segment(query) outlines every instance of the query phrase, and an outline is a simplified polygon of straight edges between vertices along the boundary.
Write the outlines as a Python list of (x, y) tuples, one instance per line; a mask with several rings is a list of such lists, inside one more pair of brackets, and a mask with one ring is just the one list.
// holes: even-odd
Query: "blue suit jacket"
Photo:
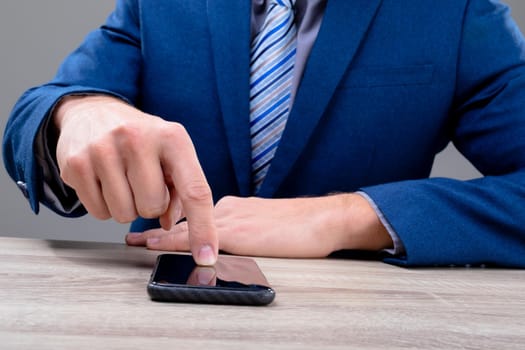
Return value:
[[(308, 61), (284, 135), (259, 195), (266, 197), (291, 197), (363, 190), (372, 198), (405, 245), (407, 255), (388, 261), (408, 265), (475, 264), (482, 263), (525, 267), (525, 47), (523, 39), (505, 6), (495, 0), (329, 0), (321, 29)], [(216, 200), (227, 195), (251, 196), (249, 118), (249, 89), (250, 0), (137, 1), (120, 0), (104, 26), (90, 34), (81, 46), (66, 59), (54, 80), (26, 93), (17, 104), (7, 126), (4, 144), (4, 157), (8, 171), (15, 180), (26, 184), (32, 209), (38, 212), (38, 201), (46, 202), (42, 195), (42, 175), (33, 155), (33, 143), (38, 129), (58, 99), (65, 94), (95, 92), (112, 94), (126, 100), (149, 113), (182, 123), (191, 135)], [(436, 178), (428, 179), (434, 156), (451, 141), (486, 177), (471, 181)], [(158, 223), (139, 219), (132, 230), (141, 230)]]

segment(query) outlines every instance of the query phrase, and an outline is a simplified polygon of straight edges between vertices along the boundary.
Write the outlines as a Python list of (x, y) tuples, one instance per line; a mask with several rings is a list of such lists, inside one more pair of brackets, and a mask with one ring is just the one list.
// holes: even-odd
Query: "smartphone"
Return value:
[(254, 260), (250, 258), (220, 255), (215, 265), (211, 266), (197, 266), (191, 255), (181, 254), (161, 254), (157, 258), (147, 289), (150, 298), (155, 301), (223, 304), (246, 305), (268, 305), (275, 299), (275, 292), (270, 285)]

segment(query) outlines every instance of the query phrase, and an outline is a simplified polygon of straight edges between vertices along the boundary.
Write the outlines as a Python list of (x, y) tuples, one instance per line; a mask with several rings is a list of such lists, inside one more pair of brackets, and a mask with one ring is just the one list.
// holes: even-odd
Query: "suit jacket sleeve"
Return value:
[[(101, 93), (113, 95), (133, 104), (135, 103), (141, 64), (139, 32), (136, 1), (117, 1), (116, 9), (108, 18), (105, 25), (88, 35), (83, 44), (69, 56), (61, 66), (55, 78), (49, 83), (26, 92), (18, 101), (6, 126), (3, 144), (3, 155), (7, 171), (14, 180), (26, 188), (25, 194), (28, 198), (32, 209), (38, 214), (40, 201), (52, 209), (56, 210), (43, 194), (42, 170), (35, 157), (33, 147), (38, 131), (61, 96), (72, 94), (92, 94)], [(60, 213), (69, 216), (77, 216), (85, 214), (85, 209), (81, 207), (69, 214)]]
[(466, 13), (459, 55), (455, 101), (452, 111), (455, 123), (452, 138), (455, 146), (486, 176), (469, 181), (437, 178), (407, 181), (368, 187), (363, 189), (375, 202), (403, 242), (406, 250), (406, 256), (386, 260), (393, 263), (407, 266), (464, 264), (493, 264), (503, 266), (525, 267), (525, 214), (523, 207), (525, 200), (525, 46), (523, 38), (514, 22), (510, 18), (509, 9), (498, 2), (488, 1), (470, 1)]

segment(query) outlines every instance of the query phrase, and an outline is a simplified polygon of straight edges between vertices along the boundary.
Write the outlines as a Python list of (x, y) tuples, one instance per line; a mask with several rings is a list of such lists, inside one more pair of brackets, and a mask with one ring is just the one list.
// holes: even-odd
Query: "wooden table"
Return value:
[(158, 303), (150, 301), (146, 292), (146, 286), (157, 252), (115, 244), (0, 238), (0, 349), (156, 349), (422, 349), (431, 348), (454, 349), (525, 349), (525, 271), (518, 270), (465, 268), (425, 269), (404, 269), (379, 262), (336, 259), (310, 260), (256, 259), (277, 293), (274, 303), (266, 307), (256, 307)]

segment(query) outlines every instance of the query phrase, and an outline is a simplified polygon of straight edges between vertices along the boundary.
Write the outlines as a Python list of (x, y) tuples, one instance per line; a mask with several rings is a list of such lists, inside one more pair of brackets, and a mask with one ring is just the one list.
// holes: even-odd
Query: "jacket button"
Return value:
[(17, 181), (16, 183), (18, 187), (22, 193), (26, 198), (29, 198), (29, 194), (28, 190), (27, 185), (25, 182), (21, 181)]

